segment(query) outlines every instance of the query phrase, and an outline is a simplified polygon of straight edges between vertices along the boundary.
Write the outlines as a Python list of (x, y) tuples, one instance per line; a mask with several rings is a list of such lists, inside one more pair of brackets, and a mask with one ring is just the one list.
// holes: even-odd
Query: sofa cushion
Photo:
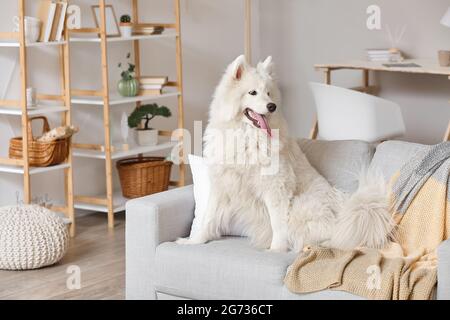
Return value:
[(287, 269), (296, 257), (296, 253), (274, 253), (252, 247), (246, 238), (234, 237), (227, 237), (201, 245), (179, 245), (173, 242), (167, 242), (158, 246), (156, 252), (156, 262), (154, 279), (156, 291), (166, 294), (182, 297), (188, 297), (194, 299), (355, 299), (360, 298), (348, 293), (335, 291), (325, 291), (303, 295), (294, 294), (284, 287), (283, 280)]
[(361, 171), (368, 168), (375, 150), (373, 144), (361, 141), (334, 141), (312, 140), (300, 139), (299, 144), (312, 166), (335, 187), (343, 191), (350, 192), (355, 191), (358, 185), (358, 178)]
[(404, 164), (416, 154), (430, 147), (431, 146), (401, 141), (388, 141), (382, 143), (377, 146), (375, 154), (372, 161), (370, 165), (370, 169), (380, 172), (384, 176), (387, 182), (391, 178), (394, 173), (401, 169)]

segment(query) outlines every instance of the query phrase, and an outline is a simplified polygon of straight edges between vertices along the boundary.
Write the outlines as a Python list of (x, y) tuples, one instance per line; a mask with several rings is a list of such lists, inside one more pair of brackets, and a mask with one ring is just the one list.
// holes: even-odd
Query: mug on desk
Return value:
[[(33, 43), (38, 41), (40, 35), (41, 27), (41, 21), (37, 18), (26, 16), (25, 19), (25, 38), (28, 44), (29, 43)], [(13, 32), (19, 32), (19, 27), (20, 19), (17, 15), (13, 17), (13, 22), (15, 26)]]

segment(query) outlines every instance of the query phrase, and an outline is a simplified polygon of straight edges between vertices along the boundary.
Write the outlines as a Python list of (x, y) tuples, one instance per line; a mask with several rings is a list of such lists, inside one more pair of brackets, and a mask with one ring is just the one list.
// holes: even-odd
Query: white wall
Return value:
[[(365, 27), (366, 9), (369, 4), (378, 4), (382, 7), (383, 25), (388, 24), (394, 29), (406, 24), (407, 31), (399, 47), (411, 56), (424, 57), (435, 57), (437, 50), (450, 47), (450, 30), (440, 26), (439, 19), (449, 4), (449, 0), (372, 0), (254, 0), (254, 56), (261, 59), (270, 54), (274, 56), (284, 97), (283, 109), (290, 123), (292, 135), (307, 136), (313, 119), (314, 109), (312, 98), (307, 86), (308, 80), (322, 81), (322, 75), (315, 72), (312, 66), (316, 63), (353, 58), (364, 58), (364, 49), (371, 47), (385, 47), (390, 45), (385, 31), (368, 31)], [(206, 123), (208, 106), (215, 86), (227, 64), (243, 51), (243, 0), (182, 0), (182, 9), (185, 112), (186, 127), (192, 131), (194, 120), (202, 120)], [(401, 104), (407, 127), (407, 140), (436, 144), (441, 139), (450, 116), (448, 81), (441, 77), (385, 74), (377, 76), (376, 81), (383, 83), (381, 95)], [(77, 44), (72, 51), (72, 78), (74, 87), (99, 88), (100, 79), (99, 50), (93, 45)], [(30, 52), (30, 84), (43, 91), (57, 93), (59, 89), (58, 71), (55, 50), (40, 52), (37, 48)], [(174, 46), (171, 40), (162, 40), (159, 45), (149, 41), (142, 46), (144, 61), (143, 74), (175, 74), (173, 62)], [(77, 192), (90, 193), (104, 192), (104, 167), (102, 162), (77, 159), (75, 165), (75, 186)], [(82, 127), (77, 140), (101, 144), (103, 135), (100, 122), (101, 110), (94, 107), (74, 106), (74, 122)], [(34, 195), (42, 197), (47, 194), (54, 202), (61, 198), (62, 180), (59, 172), (33, 178)], [(170, 0), (147, 0), (141, 2), (143, 19), (156, 21), (165, 21), (173, 19)], [(16, 191), (21, 198), (21, 178), (14, 175), (0, 174), (0, 205), (16, 203)], [(8, 141), (11, 136), (21, 134), (18, 130), (11, 131), (9, 121), (17, 128), (18, 119), (0, 116), (0, 156), (7, 156)], [(13, 49), (0, 49), (0, 95), (9, 77), (9, 71), (17, 55)], [(119, 77), (116, 65), (130, 49), (126, 43), (110, 45), (111, 89)], [(0, 30), (7, 31), (12, 29), (11, 19), (17, 10), (16, 1), (11, 0), (4, 4), (0, 13)], [(361, 76), (344, 72), (334, 79), (340, 85), (356, 85)], [(93, 1), (80, 0), (75, 2), (83, 5), (83, 25), (90, 26), (94, 25), (88, 5)], [(117, 128), (122, 110), (131, 111), (132, 107), (113, 107), (114, 121), (113, 130), (115, 141), (119, 141)], [(109, 1), (115, 6), (117, 15), (130, 12), (129, 1)], [(19, 80), (17, 71), (6, 98), (18, 97)], [(165, 130), (175, 126), (176, 118), (159, 120), (155, 125)], [(163, 103), (173, 108), (177, 105), (175, 99), (169, 99)], [(28, 1), (31, 13), (36, 2)]]
[[(226, 65), (243, 51), (243, 0), (213, 0), (182, 0), (182, 24), (185, 114), (186, 127), (192, 131), (194, 120), (206, 120), (211, 95)], [(100, 59), (98, 46), (90, 44), (74, 44), (72, 50), (72, 86), (79, 88), (100, 88)], [(42, 52), (34, 48), (30, 53), (30, 85), (36, 87), (41, 91), (58, 93), (59, 88), (58, 68), (56, 51), (51, 50)], [(143, 74), (168, 74), (175, 77), (175, 48), (173, 40), (166, 39), (158, 42), (148, 41), (142, 43)], [(94, 194), (104, 192), (104, 166), (102, 161), (75, 159), (75, 188), (77, 193)], [(74, 123), (81, 127), (81, 131), (75, 140), (85, 142), (102, 143), (103, 135), (101, 125), (101, 109), (96, 107), (74, 106)], [(174, 20), (172, 1), (164, 0), (141, 0), (141, 20), (162, 22)], [(54, 203), (62, 198), (62, 176), (56, 172), (51, 174), (33, 178), (34, 195), (42, 197), (48, 195)], [(22, 198), (22, 181), (20, 176), (0, 173), (0, 205), (12, 204), (16, 203), (16, 191)], [(113, 91), (120, 73), (116, 66), (132, 48), (125, 43), (111, 44), (109, 52), (111, 87)], [(18, 130), (11, 132), (9, 122), (18, 129), (18, 119), (0, 116), (0, 156), (7, 156), (8, 142), (11, 136), (21, 134)], [(9, 77), (8, 72), (17, 56), (15, 49), (0, 50), (0, 94)], [(2, 6), (0, 14), (0, 30), (9, 31), (12, 27), (12, 17), (17, 11), (16, 1), (10, 0)], [(112, 108), (113, 116), (113, 133), (115, 141), (120, 141), (118, 125), (122, 110), (130, 112), (133, 106), (123, 107), (116, 106)], [(71, 3), (81, 4), (83, 13), (83, 26), (94, 26), (89, 6), (95, 1), (79, 0)], [(130, 1), (107, 1), (115, 6), (117, 16), (131, 11)], [(7, 98), (18, 98), (19, 82), (17, 69), (7, 96)], [(155, 126), (162, 129), (169, 129), (176, 126), (176, 117), (155, 122)], [(176, 111), (176, 99), (168, 99), (162, 102)], [(28, 1), (28, 14), (36, 13), (35, 1)]]
[[(382, 48), (390, 46), (386, 25), (394, 31), (406, 25), (406, 32), (398, 47), (410, 57), (423, 58), (437, 58), (437, 50), (442, 49), (450, 49), (450, 29), (440, 25), (439, 21), (450, 4), (449, 0), (337, 0), (260, 0), (260, 37), (262, 56), (272, 54), (275, 60), (284, 98), (283, 108), (289, 122), (292, 134), (298, 136), (307, 136), (312, 124), (314, 112), (313, 98), (306, 84), (310, 81), (323, 81), (323, 75), (312, 68), (315, 63), (321, 63), (364, 58), (366, 48)], [(407, 129), (405, 140), (427, 143), (437, 143), (442, 139), (450, 116), (450, 81), (443, 76), (415, 76), (384, 73), (376, 76), (375, 82), (381, 84), (381, 96), (395, 101), (401, 105)], [(382, 31), (369, 31), (366, 27), (366, 8), (372, 4), (380, 5), (382, 12)], [(361, 85), (361, 73), (341, 71), (333, 74), (333, 83), (344, 86), (354, 86)]]

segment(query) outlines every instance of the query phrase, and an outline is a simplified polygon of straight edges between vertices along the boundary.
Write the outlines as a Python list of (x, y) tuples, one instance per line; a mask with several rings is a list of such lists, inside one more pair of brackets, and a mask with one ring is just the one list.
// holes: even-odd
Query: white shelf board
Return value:
[[(125, 210), (125, 206), (126, 202), (131, 199), (126, 198), (123, 196), (121, 191), (118, 191), (113, 193), (113, 201), (114, 213), (120, 212)], [(108, 210), (107, 206), (103, 205), (96, 205), (79, 202), (76, 201), (74, 204), (74, 208), (81, 210), (83, 210), (99, 212), (107, 213), (109, 211)], [(101, 198), (106, 198), (106, 195), (102, 195), (98, 196), (95, 196)]]
[[(32, 116), (53, 113), (64, 112), (69, 110), (68, 108), (60, 106), (38, 106), (37, 108), (28, 110), (28, 115)], [(21, 116), (22, 112), (21, 108), (13, 107), (0, 107), (0, 114), (9, 115)]]
[[(124, 151), (117, 151), (112, 154), (112, 159), (114, 160), (136, 155), (141, 154), (154, 152), (172, 148), (176, 146), (177, 142), (167, 142), (161, 143), (155, 146), (139, 146), (133, 147), (128, 150)], [(78, 157), (88, 158), (95, 159), (100, 159), (105, 160), (106, 156), (104, 152), (95, 150), (73, 149), (73, 156)]]
[[(66, 41), (53, 41), (49, 42), (40, 42), (28, 43), (27, 42), (26, 47), (40, 47), (55, 46), (62, 45), (66, 44)], [(20, 45), (20, 43), (18, 41), (14, 40), (2, 40), (4, 41), (0, 41), (0, 47), (17, 47), (17, 49)]]
[[(47, 172), (52, 171), (65, 169), (70, 167), (70, 165), (66, 163), (47, 167), (31, 167), (30, 170), (30, 175), (38, 174)], [(19, 166), (7, 165), (0, 165), (0, 172), (18, 174), (24, 174), (24, 170), (23, 167)]]
[[(177, 36), (178, 35), (176, 31), (174, 30), (167, 30), (162, 33), (163, 34), (151, 35), (134, 35), (130, 37), (109, 37), (107, 38), (107, 42), (121, 42), (125, 41), (144, 40), (149, 40), (165, 38), (172, 38)], [(95, 43), (100, 43), (101, 39), (98, 37), (76, 37), (72, 36), (71, 38), (70, 36), (70, 42)]]
[[(139, 102), (152, 101), (170, 97), (179, 96), (181, 92), (174, 91), (176, 92), (166, 92), (160, 95), (147, 95), (132, 97), (123, 97), (117, 94), (110, 94), (110, 98), (109, 105), (116, 105), (132, 103)], [(103, 106), (103, 97), (72, 97), (71, 101), (73, 104), (88, 105)]]

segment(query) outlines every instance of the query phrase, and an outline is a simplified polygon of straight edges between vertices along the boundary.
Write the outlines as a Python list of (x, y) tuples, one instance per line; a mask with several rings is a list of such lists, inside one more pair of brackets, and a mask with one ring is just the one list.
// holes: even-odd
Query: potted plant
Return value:
[[(165, 106), (160, 106), (154, 102), (153, 104), (149, 104), (138, 107), (132, 112), (128, 119), (128, 124), (130, 128), (136, 128), (137, 132), (137, 136), (138, 144), (142, 146), (150, 146), (158, 144), (158, 130), (154, 129), (149, 126), (150, 121), (156, 117), (159, 116), (167, 118), (171, 116), (171, 110)], [(139, 127), (143, 121), (144, 123), (143, 127)]]
[[(135, 65), (129, 62), (127, 63), (128, 67), (124, 70), (122, 70), (121, 75), (121, 79), (118, 84), (118, 90), (119, 94), (125, 97), (133, 97), (138, 95), (139, 89), (139, 81), (135, 77)], [(130, 53), (127, 54), (127, 60), (131, 59), (130, 58)], [(119, 63), (117, 67), (122, 68), (122, 63)]]
[(131, 22), (131, 18), (129, 15), (125, 14), (120, 17), (120, 29), (122, 37), (131, 37), (132, 35), (133, 25)]

